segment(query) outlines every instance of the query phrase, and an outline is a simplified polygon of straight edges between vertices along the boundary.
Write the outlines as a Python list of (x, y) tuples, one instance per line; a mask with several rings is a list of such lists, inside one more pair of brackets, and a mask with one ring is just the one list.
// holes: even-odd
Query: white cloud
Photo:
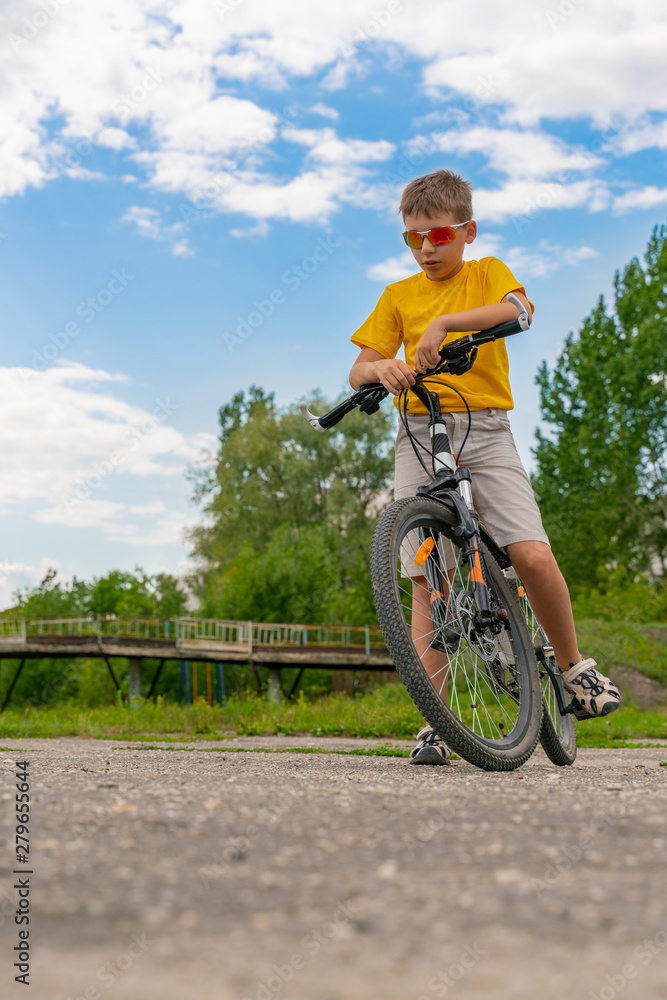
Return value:
[(339, 139), (332, 128), (318, 129), (300, 129), (289, 127), (282, 132), (283, 139), (304, 145), (309, 149), (308, 158), (323, 163), (340, 165), (388, 160), (395, 148), (393, 144), (387, 141), (343, 140)]
[(366, 272), (366, 276), (369, 280), (381, 282), (387, 284), (401, 280), (413, 274), (418, 273), (419, 269), (411, 252), (409, 250), (398, 256), (389, 258), (370, 267)]
[(425, 147), (450, 153), (483, 153), (488, 160), (490, 167), (502, 174), (516, 179), (533, 178), (547, 179), (563, 173), (578, 172), (590, 170), (602, 163), (601, 159), (584, 147), (570, 147), (558, 137), (534, 130), (520, 130), (515, 128), (495, 129), (485, 126), (431, 133), (428, 137), (418, 136), (406, 143), (407, 154), (421, 150)]
[(540, 241), (536, 250), (531, 251), (518, 247), (511, 248), (501, 257), (519, 280), (523, 281), (524, 276), (545, 277), (566, 266), (576, 266), (583, 261), (591, 259), (598, 255), (597, 251), (588, 246), (572, 247), (564, 247), (552, 244), (547, 241)]
[(265, 237), (268, 233), (270, 228), (268, 223), (263, 219), (261, 219), (254, 225), (243, 228), (233, 228), (229, 231), (231, 235), (237, 238), (244, 238)]
[(267, 144), (276, 136), (275, 115), (262, 109), (252, 102), (227, 95), (213, 98), (208, 87), (191, 87), (190, 101), (181, 103), (169, 112), (164, 107), (154, 117), (154, 133), (162, 149), (187, 151), (191, 149), (204, 154), (230, 153), (251, 148), (256, 144)]
[(499, 256), (502, 244), (501, 238), (497, 235), (492, 233), (488, 234), (485, 233), (477, 236), (472, 244), (466, 244), (464, 252), (464, 259), (470, 259), (477, 260), (491, 256)]
[(667, 204), (667, 188), (659, 188), (653, 185), (649, 185), (639, 189), (630, 190), (623, 195), (614, 198), (612, 207), (615, 214), (624, 214), (635, 209), (648, 209)]
[(185, 435), (169, 425), (179, 406), (169, 398), (153, 400), (144, 408), (124, 402), (101, 387), (127, 380), (123, 377), (71, 364), (58, 366), (39, 373), (13, 368), (0, 368), (0, 462), (13, 473), (0, 481), (0, 509), (7, 513), (22, 509), (36, 509), (36, 519), (43, 523), (102, 528), (109, 537), (135, 542), (155, 542), (168, 536), (171, 541), (189, 519), (178, 512), (164, 510), (162, 506), (132, 506), (104, 496), (116, 488), (116, 475), (163, 478), (181, 476), (186, 468), (215, 446), (215, 436), (204, 433)]
[(191, 528), (199, 521), (196, 517), (177, 511), (167, 511), (163, 502), (146, 505), (130, 505), (90, 498), (69, 503), (66, 507), (61, 505), (38, 511), (35, 518), (40, 523), (77, 528), (99, 529), (110, 542), (149, 545), (179, 544), (183, 542), (186, 530)]
[[(632, 118), (648, 109), (667, 111), (667, 91), (664, 86), (664, 52), (667, 41), (667, 23), (662, 0), (648, 0), (636, 5), (624, 0), (592, 0), (572, 5), (571, 14), (552, 24), (548, 13), (558, 12), (558, 4), (548, 7), (521, 0), (513, 5), (513, 16), (510, 20), (493, 0), (481, 0), (473, 5), (456, 5), (457, 32), (423, 31), (430, 12), (423, 9), (405, 25), (404, 44), (429, 61), (424, 74), (426, 85), (439, 93), (444, 88), (466, 94), (471, 99), (501, 105), (507, 120), (527, 125), (546, 118), (556, 119), (589, 117), (599, 124), (606, 124), (614, 115)], [(450, 19), (442, 17), (443, 28)]]
[(334, 121), (338, 120), (339, 116), (339, 112), (334, 108), (322, 102), (318, 102), (308, 109), (309, 112), (316, 114)]
[(130, 149), (135, 149), (139, 147), (136, 138), (128, 133), (125, 129), (110, 126), (98, 134), (97, 141), (99, 144), (115, 150)]
[(149, 207), (131, 206), (122, 217), (121, 221), (136, 224), (138, 233), (143, 236), (159, 242), (168, 242), (171, 246), (172, 253), (177, 256), (189, 257), (194, 255), (194, 251), (190, 246), (187, 238), (181, 235), (186, 230), (183, 222), (174, 224), (170, 226), (165, 226), (159, 211)]
[(649, 148), (667, 149), (667, 120), (656, 122), (647, 122), (641, 118), (637, 121), (631, 121), (625, 122), (617, 128), (610, 129), (608, 133), (608, 147), (619, 155), (628, 155)]
[(35, 566), (20, 562), (5, 560), (0, 560), (0, 610), (13, 606), (15, 591), (34, 587), (43, 579), (49, 568), (58, 566), (58, 559), (45, 557), (41, 559), (39, 565)]
[(516, 231), (520, 233), (531, 220), (543, 211), (565, 209), (585, 205), (589, 211), (601, 211), (608, 205), (611, 197), (606, 185), (594, 178), (563, 183), (556, 180), (510, 180), (498, 189), (477, 188), (474, 192), (475, 218), (487, 222), (502, 222), (515, 216)]
[[(219, 16), (213, 3), (194, 4), (186, 0), (100, 0), (69, 0), (37, 31), (24, 27), (33, 15), (22, 0), (6, 0), (0, 11), (0, 37), (15, 36), (0, 65), (0, 195), (14, 195), (62, 176), (91, 180), (98, 176), (87, 159), (99, 145), (123, 161), (119, 174), (128, 175), (128, 163), (145, 171), (151, 187), (191, 197), (216, 182), (220, 192), (209, 200), (210, 210), (297, 221), (328, 218), (344, 204), (383, 211), (372, 170), (394, 153), (391, 143), (381, 139), (370, 142), (335, 133), (333, 129), (307, 130), (296, 117), (289, 132), (276, 112), (232, 91), (254, 81), (279, 90), (297, 78), (321, 84), (323, 73), (342, 87), (350, 74), (368, 72), (381, 56), (384, 65), (401, 58), (422, 64), (424, 86), (466, 119), (481, 108), (493, 109), (498, 127), (466, 125), (452, 137), (458, 154), (476, 153), (509, 178), (499, 190), (479, 190), (477, 202), (494, 221), (522, 211), (544, 182), (564, 170), (573, 174), (553, 208), (586, 204), (597, 211), (611, 202), (605, 186), (593, 177), (573, 176), (599, 167), (599, 157), (581, 161), (581, 153), (535, 127), (538, 123), (583, 118), (602, 125), (619, 118), (634, 122), (613, 147), (625, 153), (651, 145), (664, 146), (667, 90), (663, 85), (667, 22), (664, 4), (658, 0), (588, 0), (568, 6), (565, 16), (527, 0), (516, 0), (510, 20), (495, 0), (464, 4), (443, 0), (437, 19), (429, 5), (402, 6), (397, 13), (370, 0), (339, 0), (338, 4), (314, 5), (308, 0), (272, 0), (272, 4), (242, 3)], [(305, 144), (304, 160), (282, 177), (274, 174), (274, 146), (282, 138)], [(316, 100), (305, 112), (338, 121), (338, 110)], [(177, 255), (188, 256), (189, 246), (178, 236), (170, 241)]]

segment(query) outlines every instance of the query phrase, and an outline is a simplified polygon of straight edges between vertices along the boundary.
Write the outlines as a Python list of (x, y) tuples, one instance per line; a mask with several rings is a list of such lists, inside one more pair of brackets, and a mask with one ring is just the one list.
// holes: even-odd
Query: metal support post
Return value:
[(216, 700), (225, 708), (227, 703), (226, 696), (225, 683), (224, 664), (219, 662), (215, 664), (216, 670)]
[(129, 703), (130, 707), (138, 707), (141, 702), (141, 675), (142, 657), (129, 657)]
[(268, 665), (268, 701), (277, 704), (281, 703), (281, 668), (274, 665)]
[(18, 669), (12, 680), (8, 690), (1, 708), (0, 707), (0, 712), (4, 712), (4, 711), (8, 704), (16, 682), (26, 662), (26, 658), (25, 657), (21, 659)]
[(180, 690), (179, 703), (192, 704), (190, 682), (190, 676), (189, 661), (185, 660), (181, 660)]

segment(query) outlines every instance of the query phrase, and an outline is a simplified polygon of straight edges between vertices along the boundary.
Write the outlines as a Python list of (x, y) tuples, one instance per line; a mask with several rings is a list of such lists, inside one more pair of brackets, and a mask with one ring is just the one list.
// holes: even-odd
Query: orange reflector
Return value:
[(487, 585), (483, 577), (480, 559), (479, 552), (476, 552), (473, 566), (470, 572), (470, 580), (476, 583), (479, 583), (485, 586)]
[(442, 593), (436, 590), (430, 592), (430, 604), (432, 605), (437, 599), (443, 597)]
[(526, 596), (526, 592), (524, 587), (523, 586), (519, 586), (517, 591), (519, 596), (521, 597), (525, 597)]
[(421, 566), (426, 560), (430, 554), (434, 546), (435, 542), (434, 538), (431, 536), (424, 541), (417, 551), (414, 557), (414, 561), (416, 565)]

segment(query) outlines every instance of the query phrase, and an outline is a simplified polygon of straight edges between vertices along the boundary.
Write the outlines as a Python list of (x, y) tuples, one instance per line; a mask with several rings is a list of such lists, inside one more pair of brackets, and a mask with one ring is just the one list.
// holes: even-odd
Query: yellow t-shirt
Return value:
[[(386, 287), (373, 312), (350, 340), (359, 347), (371, 347), (387, 359), (395, 357), (403, 343), (406, 363), (413, 368), (416, 348), (430, 322), (438, 316), (498, 303), (511, 291), (526, 291), (502, 261), (491, 256), (477, 261), (465, 261), (460, 272), (452, 278), (442, 282), (430, 280), (422, 271)], [(509, 381), (509, 366), (505, 341), (501, 340), (480, 346), (478, 356), (471, 370), (462, 376), (437, 376), (452, 383), (465, 396), (471, 410), (494, 408), (508, 410), (514, 407)], [(434, 382), (426, 386), (438, 392), (443, 412), (463, 411), (465, 407), (460, 397), (450, 389)], [(408, 412), (425, 413), (425, 407), (410, 393)], [(448, 333), (446, 340), (450, 341), (466, 336), (464, 332)]]

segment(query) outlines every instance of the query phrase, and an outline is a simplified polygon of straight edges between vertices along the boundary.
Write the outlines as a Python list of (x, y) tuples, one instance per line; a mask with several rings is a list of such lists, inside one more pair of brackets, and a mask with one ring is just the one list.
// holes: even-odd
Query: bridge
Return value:
[(186, 617), (167, 618), (143, 616), (90, 615), (85, 617), (35, 619), (19, 616), (0, 616), (0, 659), (19, 659), (19, 664), (0, 711), (6, 707), (16, 682), (27, 660), (41, 658), (99, 657), (104, 660), (117, 690), (121, 690), (110, 660), (115, 657), (129, 658), (129, 699), (140, 698), (142, 662), (146, 657), (160, 660), (148, 692), (151, 697), (165, 661), (177, 659), (182, 662), (237, 663), (267, 667), (269, 671), (269, 699), (280, 699), (280, 670), (284, 667), (298, 667), (299, 671), (290, 694), (294, 693), (305, 668), (373, 670), (393, 670), (394, 666), (378, 627), (351, 625), (320, 625), (265, 623)]

